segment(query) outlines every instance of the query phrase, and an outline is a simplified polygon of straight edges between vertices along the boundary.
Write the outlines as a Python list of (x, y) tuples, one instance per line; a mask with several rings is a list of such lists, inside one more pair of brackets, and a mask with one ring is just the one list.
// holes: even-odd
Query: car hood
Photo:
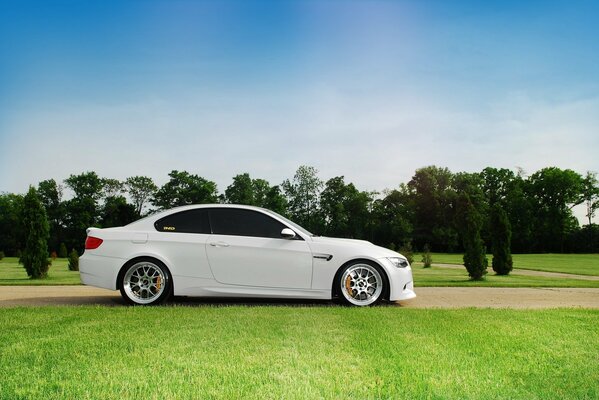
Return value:
[(337, 248), (350, 248), (357, 252), (362, 252), (376, 258), (391, 257), (405, 257), (398, 253), (389, 249), (375, 245), (369, 241), (363, 240), (314, 236), (316, 237), (312, 237), (312, 241), (320, 251), (326, 252), (327, 247), (332, 249)]

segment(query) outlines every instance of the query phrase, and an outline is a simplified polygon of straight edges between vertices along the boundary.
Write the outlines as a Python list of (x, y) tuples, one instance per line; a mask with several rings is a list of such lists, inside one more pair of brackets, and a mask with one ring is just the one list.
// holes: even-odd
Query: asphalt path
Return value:
[[(599, 288), (492, 288), (470, 287), (416, 287), (417, 299), (392, 303), (386, 306), (405, 308), (463, 308), (467, 307), (488, 308), (538, 309), (564, 307), (578, 307), (599, 309)], [(90, 305), (113, 306), (126, 306), (119, 292), (85, 286), (0, 286), (0, 307), (39, 306), (77, 306)], [(247, 305), (252, 306), (331, 306), (335, 304), (327, 301), (264, 299), (236, 299), (176, 297), (167, 304), (181, 306), (199, 307), (208, 305), (213, 306)]]

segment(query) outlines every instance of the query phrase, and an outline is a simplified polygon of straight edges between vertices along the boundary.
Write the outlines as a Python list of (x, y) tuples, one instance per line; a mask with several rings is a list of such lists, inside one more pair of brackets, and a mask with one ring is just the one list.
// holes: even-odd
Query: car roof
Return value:
[(271, 216), (274, 216), (269, 210), (261, 207), (237, 204), (224, 204), (214, 203), (212, 204), (195, 204), (175, 207), (167, 210), (163, 210), (150, 215), (126, 225), (126, 227), (135, 228), (139, 228), (147, 225), (152, 226), (155, 221), (166, 216), (180, 212), (189, 210), (205, 208), (222, 208), (245, 209), (253, 210), (267, 214)]

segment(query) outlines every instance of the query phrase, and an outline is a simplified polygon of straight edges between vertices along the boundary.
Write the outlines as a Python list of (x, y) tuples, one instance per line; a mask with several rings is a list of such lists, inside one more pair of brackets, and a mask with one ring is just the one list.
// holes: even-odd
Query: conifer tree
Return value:
[(482, 223), (482, 219), (478, 211), (467, 196), (465, 196), (464, 209), (463, 213), (464, 217), (463, 237), (465, 252), (463, 259), (468, 273), (472, 280), (481, 280), (487, 272), (488, 262), (485, 252), (485, 247), (480, 235)]
[(48, 259), (48, 249), (47, 244), (49, 236), (49, 224), (47, 218), (46, 212), (35, 189), (31, 185), (28, 192), (24, 198), (23, 215), (23, 231), (25, 235), (25, 247), (19, 261), (27, 271), (28, 276), (32, 279), (41, 279), (46, 278), (49, 267), (51, 263)]
[(58, 257), (61, 258), (66, 258), (68, 257), (68, 253), (66, 245), (65, 246), (64, 242), (60, 244), (58, 252)]
[(68, 261), (68, 269), (71, 271), (79, 271), (79, 256), (76, 250), (72, 249), (71, 253), (69, 254)]
[(491, 236), (493, 257), (492, 262), (492, 269), (499, 275), (508, 275), (513, 268), (513, 264), (511, 252), (511, 227), (506, 213), (502, 207), (498, 203), (493, 206), (491, 212), (491, 223), (490, 230)]

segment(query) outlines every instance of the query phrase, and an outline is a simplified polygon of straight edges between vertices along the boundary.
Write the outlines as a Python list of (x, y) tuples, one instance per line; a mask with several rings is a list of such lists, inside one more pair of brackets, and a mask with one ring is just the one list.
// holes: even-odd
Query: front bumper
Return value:
[(396, 295), (390, 295), (390, 301), (408, 300), (416, 297), (416, 294), (414, 290), (413, 281), (410, 281), (404, 285), (400, 292), (395, 294)]
[(392, 301), (406, 300), (415, 298), (416, 296), (413, 283), (412, 270), (410, 266), (403, 268), (398, 268), (385, 258), (378, 260), (384, 266), (389, 278), (390, 287), (389, 300)]

